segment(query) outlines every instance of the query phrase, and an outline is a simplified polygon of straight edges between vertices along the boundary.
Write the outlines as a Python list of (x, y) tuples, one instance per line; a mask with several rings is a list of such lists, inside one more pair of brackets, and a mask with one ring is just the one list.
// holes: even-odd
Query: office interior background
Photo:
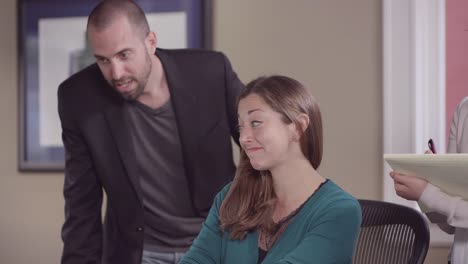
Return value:
[[(293, 1), (271, 0), (240, 0), (234, 1), (214, 0), (213, 21), (213, 49), (224, 52), (230, 59), (241, 80), (246, 82), (260, 75), (271, 74), (284, 74), (300, 80), (309, 87), (320, 103), (324, 122), (324, 158), (320, 170), (324, 177), (332, 179), (357, 198), (379, 200), (383, 199), (383, 56), (383, 0), (299, 0)], [(0, 263), (11, 264), (39, 263), (37, 264), (59, 263), (62, 246), (60, 231), (64, 218), (64, 202), (62, 193), (63, 173), (18, 173), (18, 142), (19, 138), (18, 103), (18, 79), (17, 0), (3, 0), (0, 4), (0, 80), (1, 85), (0, 108), (1, 131), (0, 146)], [(449, 247), (445, 246), (431, 246), (425, 263), (446, 263)], [(447, 0), (447, 18), (450, 11), (459, 14), (463, 10), (468, 10), (468, 5), (462, 0)], [(467, 66), (468, 37), (463, 37), (466, 45), (457, 57)], [(468, 31), (468, 19), (457, 18), (456, 23), (464, 23)], [(468, 88), (460, 92), (468, 96)], [(467, 77), (463, 86), (468, 87)]]

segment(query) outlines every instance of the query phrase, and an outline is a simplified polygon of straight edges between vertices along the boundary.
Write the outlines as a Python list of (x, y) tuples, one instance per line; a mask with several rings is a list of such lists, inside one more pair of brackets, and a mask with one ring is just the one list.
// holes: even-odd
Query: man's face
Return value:
[(155, 47), (155, 43), (148, 39), (154, 35), (143, 36), (138, 29), (134, 29), (125, 17), (115, 19), (113, 23), (106, 28), (97, 30), (92, 25), (88, 29), (88, 34), (91, 46), (102, 74), (109, 84), (127, 100), (136, 100), (145, 91), (152, 68), (152, 62), (151, 57)]

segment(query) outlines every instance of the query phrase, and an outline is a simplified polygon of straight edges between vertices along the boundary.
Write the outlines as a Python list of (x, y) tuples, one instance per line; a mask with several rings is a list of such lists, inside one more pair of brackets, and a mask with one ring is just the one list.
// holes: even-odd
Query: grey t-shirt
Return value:
[(179, 252), (188, 250), (193, 240), (199, 232), (204, 219), (196, 216), (190, 196), (187, 178), (185, 173), (180, 139), (173, 109), (170, 99), (164, 105), (157, 109), (153, 109), (137, 101), (129, 103), (129, 114), (132, 126), (132, 137), (137, 163), (137, 169), (142, 191), (144, 208), (145, 234), (144, 249), (159, 252)]

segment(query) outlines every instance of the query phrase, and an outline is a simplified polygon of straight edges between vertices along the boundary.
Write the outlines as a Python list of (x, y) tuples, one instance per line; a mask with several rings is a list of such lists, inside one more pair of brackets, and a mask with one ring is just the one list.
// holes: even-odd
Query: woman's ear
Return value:
[(310, 120), (307, 114), (302, 113), (297, 116), (297, 118), (299, 126), (296, 126), (297, 139), (299, 140), (302, 135), (307, 128), (308, 128), (310, 121)]

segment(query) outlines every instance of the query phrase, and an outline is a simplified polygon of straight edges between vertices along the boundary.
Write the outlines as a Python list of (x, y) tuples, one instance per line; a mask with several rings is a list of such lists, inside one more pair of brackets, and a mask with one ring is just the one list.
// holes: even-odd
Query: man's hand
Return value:
[(428, 182), (421, 178), (414, 176), (409, 176), (392, 171), (389, 176), (394, 180), (394, 187), (397, 195), (403, 198), (410, 200), (418, 201), (426, 187)]

